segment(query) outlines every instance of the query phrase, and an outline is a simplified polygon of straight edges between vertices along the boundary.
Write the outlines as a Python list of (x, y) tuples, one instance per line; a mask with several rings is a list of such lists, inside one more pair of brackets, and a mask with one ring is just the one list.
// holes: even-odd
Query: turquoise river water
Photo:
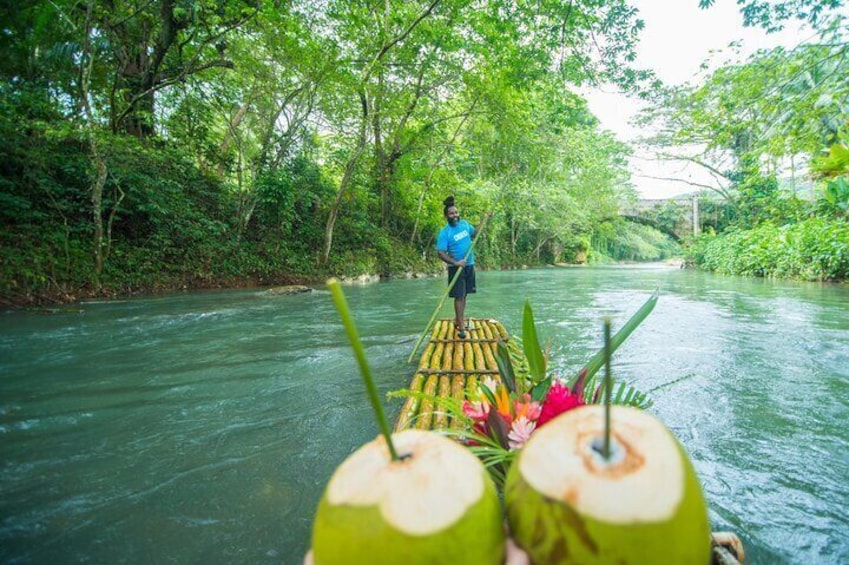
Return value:
[[(0, 314), (0, 560), (4, 563), (299, 563), (309, 544), (312, 518), (322, 490), (335, 467), (358, 446), (378, 435), (354, 358), (327, 291), (319, 286), (310, 294), (272, 296), (262, 290), (198, 293), (75, 305), (52, 314), (19, 311)], [(560, 373), (572, 375), (601, 344), (602, 317), (612, 316), (615, 329), (659, 287), (662, 293), (654, 312), (614, 356), (614, 374), (653, 396), (652, 412), (669, 426), (690, 453), (708, 499), (713, 530), (734, 530), (744, 542), (748, 563), (849, 563), (849, 286), (726, 278), (658, 265), (479, 272), (479, 293), (469, 298), (468, 315), (499, 318), (511, 332), (519, 333), (523, 302), (530, 298), (542, 339), (551, 341), (552, 363)], [(445, 287), (442, 277), (345, 287), (382, 394), (406, 386), (413, 370), (405, 361)], [(401, 401), (389, 400), (386, 407), (394, 420)]]

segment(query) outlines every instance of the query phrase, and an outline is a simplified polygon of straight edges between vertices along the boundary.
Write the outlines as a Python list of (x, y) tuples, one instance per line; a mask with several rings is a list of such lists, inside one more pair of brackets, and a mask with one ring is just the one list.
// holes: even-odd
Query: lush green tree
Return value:
[(314, 146), (313, 129), (309, 121), (315, 108), (317, 92), (329, 70), (334, 51), (332, 43), (311, 33), (300, 13), (269, 4), (229, 39), (227, 48), (234, 70), (211, 72), (187, 79), (183, 88), (165, 90), (162, 99), (169, 109), (162, 130), (167, 137), (186, 141), (201, 168), (212, 172), (233, 185), (239, 202), (238, 223), (240, 233), (248, 225), (260, 198), (259, 184), (266, 188), (299, 153), (306, 154)]
[(812, 162), (812, 169), (816, 177), (824, 182), (822, 196), (818, 203), (819, 211), (829, 215), (833, 215), (845, 217), (849, 216), (849, 143), (840, 140), (831, 145), (828, 149), (815, 157)]
[(577, 253), (584, 251), (593, 225), (598, 219), (615, 215), (618, 199), (628, 187), (625, 160), (628, 150), (609, 135), (598, 131), (596, 121), (588, 112), (584, 101), (567, 90), (560, 81), (539, 79), (533, 88), (501, 92), (511, 92), (509, 99), (490, 115), (483, 113), (472, 118), (465, 140), (469, 151), (466, 161), (475, 165), (465, 171), (468, 178), (497, 188), (491, 191), (501, 225), (492, 227), (505, 251), (503, 257), (505, 263), (572, 260)]
[[(695, 242), (689, 254), (697, 264), (719, 272), (763, 276), (789, 276), (810, 279), (840, 279), (845, 275), (844, 250), (847, 244), (840, 202), (849, 201), (849, 194), (840, 171), (841, 140), (849, 123), (849, 83), (843, 78), (849, 74), (849, 29), (837, 3), (801, 0), (792, 2), (740, 1), (747, 24), (775, 30), (790, 18), (805, 20), (819, 32), (818, 40), (789, 49), (780, 48), (759, 52), (743, 63), (722, 66), (709, 74), (700, 84), (664, 89), (656, 100), (657, 104), (642, 116), (643, 124), (659, 126), (658, 133), (651, 141), (662, 154), (701, 165), (714, 176), (714, 188), (726, 197), (721, 220), (713, 226), (728, 233), (717, 235), (712, 229)], [(811, 190), (800, 196), (797, 179), (811, 178), (810, 168), (823, 191)]]
[[(151, 2), (134, 0), (122, 1), (107, 0), (99, 1), (91, 0), (95, 29), (103, 41), (102, 64), (107, 70), (103, 73), (109, 84), (102, 85), (108, 101), (110, 126), (114, 132), (122, 131), (141, 138), (152, 136), (155, 130), (156, 94), (163, 89), (181, 84), (189, 77), (214, 68), (233, 68), (233, 62), (227, 55), (228, 39), (233, 30), (243, 25), (256, 15), (256, 3), (249, 1), (234, 0), (226, 2), (203, 0), (186, 4), (165, 0)], [(72, 13), (60, 14), (69, 17)]]
[(748, 191), (763, 192), (757, 188), (748, 189), (745, 183), (752, 182), (758, 185), (775, 181), (775, 177), (787, 170), (792, 181), (802, 176), (805, 161), (832, 143), (849, 115), (849, 86), (843, 78), (849, 71), (848, 46), (845, 25), (825, 30), (820, 43), (802, 45), (789, 51), (780, 48), (758, 53), (745, 63), (722, 67), (710, 74), (702, 84), (669, 88), (662, 91), (653, 108), (642, 115), (642, 124), (658, 126), (658, 133), (649, 141), (667, 158), (684, 160), (701, 166), (712, 174), (715, 184), (711, 187), (733, 202), (732, 189), (740, 189), (736, 194), (745, 196)]
[[(828, 25), (829, 17), (845, 7), (843, 0), (736, 0), (744, 19), (744, 25), (761, 27), (770, 32), (779, 31), (783, 29), (789, 19), (804, 21), (815, 28), (824, 25)], [(715, 4), (715, 0), (698, 0), (701, 8), (708, 8)]]
[[(341, 51), (337, 68), (351, 78), (335, 84), (339, 95), (349, 91), (347, 111), (338, 114), (328, 107), (325, 112), (348, 120), (356, 107), (360, 125), (350, 125), (349, 158), (343, 166), (337, 202), (345, 198), (353, 171), (369, 142), (374, 149), (370, 163), (380, 206), (381, 225), (396, 233), (409, 230), (418, 231), (418, 212), (411, 225), (388, 225), (389, 209), (397, 218), (393, 187), (404, 180), (397, 178), (398, 162), (415, 147), (435, 148), (424, 136), (453, 130), (452, 139), (459, 140), (458, 123), (472, 127), (468, 112), (485, 113), (509, 101), (510, 92), (519, 91), (553, 70), (572, 84), (604, 77), (631, 88), (649, 75), (632, 71), (620, 63), (633, 57), (633, 41), (642, 26), (633, 9), (618, 1), (582, 7), (569, 2), (552, 2), (537, 6), (496, 1), (484, 3), (435, 1), (401, 6), (382, 3), (332, 5), (328, 12), (331, 34), (340, 38)], [(339, 204), (335, 202), (329, 212), (324, 259), (329, 256)], [(438, 148), (430, 161), (443, 161), (446, 151)], [(606, 45), (598, 47), (602, 36)], [(424, 203), (424, 191), (418, 200)]]

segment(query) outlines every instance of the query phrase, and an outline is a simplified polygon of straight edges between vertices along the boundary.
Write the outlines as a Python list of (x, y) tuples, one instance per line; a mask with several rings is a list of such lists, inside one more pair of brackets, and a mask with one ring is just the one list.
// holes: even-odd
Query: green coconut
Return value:
[(634, 408), (615, 406), (611, 408), (611, 456), (606, 460), (599, 451), (604, 439), (604, 407), (586, 406), (562, 414), (535, 432), (523, 448), (508, 473), (504, 493), (507, 516), (512, 534), (518, 545), (528, 552), (533, 563), (542, 564), (568, 563), (601, 564), (657, 563), (706, 564), (710, 562), (710, 532), (706, 504), (693, 467), (684, 449), (665, 426), (650, 414)]
[(482, 464), (469, 450), (436, 433), (407, 429), (392, 436), (393, 443), (402, 460), (393, 461), (382, 436), (363, 446), (344, 461), (331, 477), (319, 505), (314, 523), (312, 541), (315, 565), (365, 563), (375, 564), (386, 563), (409, 564), (430, 563), (499, 564), (504, 560), (505, 536), (500, 504), (495, 487)]

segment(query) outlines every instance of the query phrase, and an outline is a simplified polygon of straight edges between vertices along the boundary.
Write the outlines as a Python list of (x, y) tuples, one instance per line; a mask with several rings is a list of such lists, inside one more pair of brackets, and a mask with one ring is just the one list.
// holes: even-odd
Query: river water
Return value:
[[(309, 294), (273, 297), (262, 291), (199, 293), (75, 305), (57, 313), (10, 312), (0, 315), (0, 560), (4, 563), (298, 563), (308, 545), (314, 508), (333, 469), (358, 446), (378, 434), (353, 356), (327, 290), (320, 288)], [(563, 374), (573, 374), (601, 344), (602, 316), (613, 316), (614, 330), (659, 287), (662, 293), (655, 310), (614, 356), (614, 375), (649, 393), (655, 401), (651, 411), (669, 426), (691, 454), (709, 502), (712, 530), (733, 530), (743, 539), (749, 563), (849, 563), (849, 425), (849, 290), (848, 286), (727, 278), (657, 265), (479, 273), (479, 293), (469, 299), (468, 315), (499, 318), (511, 332), (520, 333), (523, 302), (530, 298), (542, 339), (551, 341), (552, 364)], [(412, 373), (405, 361), (445, 287), (441, 277), (345, 288), (381, 392), (404, 388)], [(386, 401), (393, 420), (401, 401)]]

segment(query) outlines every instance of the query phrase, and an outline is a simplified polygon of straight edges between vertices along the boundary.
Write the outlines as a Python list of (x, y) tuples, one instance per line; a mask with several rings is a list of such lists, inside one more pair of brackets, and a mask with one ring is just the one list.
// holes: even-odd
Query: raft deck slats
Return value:
[(456, 418), (448, 409), (448, 402), (459, 403), (466, 399), (476, 399), (476, 386), (485, 378), (502, 379), (495, 358), (498, 343), (502, 342), (514, 353), (521, 355), (506, 329), (498, 320), (487, 318), (469, 318), (467, 322), (466, 338), (461, 339), (451, 319), (441, 319), (435, 323), (418, 364), (418, 368), (411, 380), (409, 389), (420, 394), (419, 398), (408, 398), (401, 410), (395, 424), (395, 431), (410, 428), (430, 430), (443, 429), (457, 429), (466, 426), (461, 418)]

